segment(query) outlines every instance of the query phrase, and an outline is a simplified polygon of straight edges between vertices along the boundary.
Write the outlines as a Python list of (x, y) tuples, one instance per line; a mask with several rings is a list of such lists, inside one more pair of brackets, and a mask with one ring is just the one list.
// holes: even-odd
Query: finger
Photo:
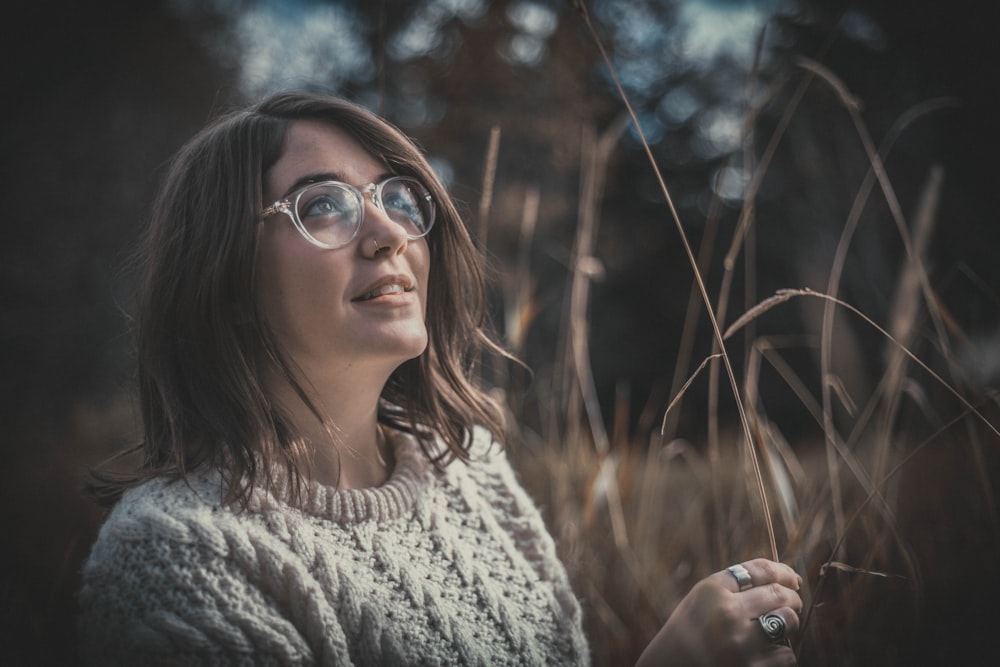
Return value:
[(747, 664), (751, 667), (791, 667), (797, 664), (795, 653), (791, 648), (783, 645), (771, 645), (761, 650), (759, 654), (750, 659)]
[(774, 609), (750, 621), (752, 625), (751, 636), (755, 637), (754, 641), (763, 648), (769, 645), (786, 645), (787, 639), (798, 632), (800, 625), (799, 616), (794, 610), (788, 607)]
[(742, 564), (736, 564), (727, 567), (725, 572), (716, 574), (720, 578), (720, 582), (728, 591), (736, 593), (753, 587), (753, 579), (748, 569)]
[(797, 591), (801, 587), (802, 579), (789, 565), (763, 558), (759, 558), (742, 563), (751, 575), (754, 585), (770, 583), (777, 583)]
[[(751, 620), (750, 636), (751, 645), (757, 647), (747, 664), (756, 667), (768, 667), (789, 666), (797, 664), (796, 656), (790, 645), (789, 637), (797, 633), (800, 627), (799, 615), (790, 608), (780, 608), (763, 615), (764, 619), (758, 618)], [(777, 636), (768, 633), (764, 627), (774, 628), (774, 619), (771, 615), (779, 617), (784, 625), (783, 631)]]
[(756, 617), (771, 610), (783, 607), (787, 607), (797, 612), (801, 611), (803, 601), (797, 592), (778, 583), (771, 583), (760, 586), (756, 586), (739, 594), (739, 601), (742, 605), (747, 617)]
[[(714, 575), (718, 583), (731, 592), (736, 593), (741, 591), (741, 583), (746, 584), (746, 578), (749, 578), (749, 584), (751, 588), (768, 584), (777, 583), (797, 591), (801, 585), (801, 577), (788, 565), (761, 558), (734, 565)], [(746, 585), (742, 589), (746, 590)]]

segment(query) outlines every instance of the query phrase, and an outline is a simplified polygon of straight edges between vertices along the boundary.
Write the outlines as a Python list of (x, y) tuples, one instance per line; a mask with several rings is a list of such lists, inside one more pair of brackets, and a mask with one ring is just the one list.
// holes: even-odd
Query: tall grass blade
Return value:
[(583, 144), (590, 149), (584, 153), (583, 185), (580, 196), (579, 222), (573, 257), (573, 275), (570, 296), (569, 330), (575, 371), (594, 445), (599, 455), (603, 457), (598, 480), (608, 503), (616, 545), (623, 549), (628, 546), (628, 539), (620, 495), (612, 458), (608, 456), (610, 446), (600, 407), (589, 358), (589, 330), (587, 316), (590, 281), (594, 274), (593, 250), (597, 231), (599, 202), (610, 153), (617, 140), (619, 128), (613, 127), (598, 142), (588, 141)]
[(582, 17), (589, 32), (594, 41), (613, 80), (617, 91), (625, 106), (648, 159), (678, 232), (684, 249), (697, 281), (703, 302), (706, 308), (728, 377), (742, 425), (746, 448), (752, 464), (764, 512), (765, 526), (770, 545), (772, 559), (778, 560), (778, 554), (767, 495), (753, 439), (734, 372), (723, 342), (721, 333), (704, 282), (699, 274), (696, 260), (667, 186), (650, 148), (634, 110), (603, 44), (594, 27), (587, 10), (582, 0), (574, 0), (574, 5)]
[(952, 395), (976, 417), (995, 435), (1000, 439), (1000, 430), (994, 425), (955, 388), (906, 347), (894, 338), (891, 334), (854, 306), (836, 297), (806, 288), (778, 290), (776, 296), (788, 297), (780, 300), (784, 303), (793, 297), (811, 297), (831, 302), (853, 313), (873, 328), (900, 350), (903, 354), (926, 372), (939, 384)]
[(501, 133), (499, 125), (493, 125), (490, 132), (487, 151), (484, 163), (481, 193), (478, 209), (478, 237), (481, 248), (485, 251), (487, 244), (488, 230), (495, 185), (495, 179)]
[(696, 378), (710, 361), (720, 358), (722, 354), (712, 354), (702, 360), (697, 368), (683, 385), (677, 392), (665, 410), (660, 432), (660, 445), (663, 446), (666, 441), (668, 426), (668, 417), (673, 409), (680, 401), (687, 390)]

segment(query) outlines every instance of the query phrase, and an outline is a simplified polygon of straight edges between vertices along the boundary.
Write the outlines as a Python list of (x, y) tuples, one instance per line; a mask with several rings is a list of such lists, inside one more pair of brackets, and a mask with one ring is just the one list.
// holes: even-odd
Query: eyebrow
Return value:
[(343, 176), (337, 172), (319, 172), (308, 174), (301, 177), (294, 181), (291, 185), (280, 198), (284, 199), (297, 190), (305, 186), (315, 183), (325, 181), (342, 181)]
[[(342, 174), (335, 172), (318, 172), (305, 175), (295, 180), (292, 184), (280, 198), (284, 199), (296, 191), (306, 186), (316, 183), (326, 181), (334, 181), (346, 183)], [(379, 183), (391, 177), (397, 175), (390, 172), (384, 172), (376, 177), (375, 183)]]

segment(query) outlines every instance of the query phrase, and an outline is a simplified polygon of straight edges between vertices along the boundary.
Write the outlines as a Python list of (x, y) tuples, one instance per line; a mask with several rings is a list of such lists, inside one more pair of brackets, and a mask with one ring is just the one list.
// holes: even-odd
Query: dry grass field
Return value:
[[(817, 85), (833, 92), (864, 150), (866, 173), (852, 203), (821, 291), (790, 286), (735, 314), (730, 300), (735, 261), (754, 238), (756, 196), (787, 123), (778, 123), (769, 136), (756, 136), (760, 149), (735, 157), (752, 167), (735, 233), (712, 248), (691, 249), (651, 152), (647, 154), (663, 190), (666, 224), (675, 223), (694, 272), (684, 336), (714, 336), (713, 354), (701, 359), (690, 356), (690, 345), (681, 344), (669, 401), (654, 405), (630, 434), (627, 401), (620, 401), (609, 419), (599, 415), (588, 353), (587, 285), (592, 273), (593, 231), (607, 149), (595, 140), (583, 162), (579, 222), (565, 326), (567, 351), (556, 375), (536, 378), (533, 412), (568, 416), (543, 433), (521, 427), (515, 459), (525, 482), (542, 506), (585, 605), (597, 665), (630, 664), (690, 587), (700, 578), (733, 562), (764, 555), (791, 563), (805, 576), (803, 628), (794, 643), (802, 665), (996, 665), (1000, 650), (991, 638), (1000, 583), (991, 574), (1000, 555), (1000, 534), (994, 488), (1000, 462), (1000, 412), (997, 391), (976, 379), (975, 367), (960, 361), (954, 348), (968, 338), (941, 300), (925, 260), (938, 217), (943, 178), (933, 167), (906, 217), (885, 164), (895, 142), (913, 123), (954, 103), (935, 99), (909, 109), (877, 146), (858, 111), (863, 106), (829, 69), (803, 59), (798, 65), (807, 73), (798, 90)], [(872, 198), (886, 206), (902, 259), (892, 285), (870, 285), (894, 294), (887, 312), (866, 313), (839, 295), (852, 242)], [(767, 412), (769, 397), (759, 378), (766, 373), (779, 377), (814, 430), (791, 443)], [(775, 311), (802, 300), (813, 302), (816, 327), (764, 335), (755, 328)], [(694, 442), (678, 433), (675, 411), (682, 409), (687, 391), (700, 391), (707, 430)], [(883, 354), (876, 367), (850, 368), (852, 332), (876, 342)], [(787, 348), (807, 348), (822, 380), (810, 385)], [(710, 296), (700, 274), (709, 259), (726, 267), (718, 293)], [(854, 371), (870, 379), (871, 392), (855, 395), (841, 374)], [(784, 121), (794, 118), (800, 97), (793, 96), (781, 113)], [(750, 109), (744, 128), (753, 128), (758, 107)], [(738, 407), (721, 416), (720, 403)], [(729, 361), (736, 348), (741, 364)], [(744, 271), (757, 270), (748, 259)]]

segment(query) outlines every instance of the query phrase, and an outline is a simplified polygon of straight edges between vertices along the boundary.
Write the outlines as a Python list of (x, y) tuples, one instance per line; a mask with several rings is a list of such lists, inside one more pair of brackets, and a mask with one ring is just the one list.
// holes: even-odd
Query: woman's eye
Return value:
[(384, 205), (387, 210), (391, 211), (395, 211), (402, 214), (408, 218), (413, 219), (419, 215), (419, 206), (416, 199), (410, 191), (395, 193), (384, 200)]
[(328, 196), (317, 196), (304, 203), (300, 207), (300, 218), (313, 217), (320, 216), (325, 217), (342, 215), (347, 212), (343, 204), (332, 197)]
[(416, 203), (416, 198), (413, 192), (408, 189), (403, 190), (396, 190), (385, 197), (385, 202), (387, 206), (395, 208), (405, 209), (414, 207)]

